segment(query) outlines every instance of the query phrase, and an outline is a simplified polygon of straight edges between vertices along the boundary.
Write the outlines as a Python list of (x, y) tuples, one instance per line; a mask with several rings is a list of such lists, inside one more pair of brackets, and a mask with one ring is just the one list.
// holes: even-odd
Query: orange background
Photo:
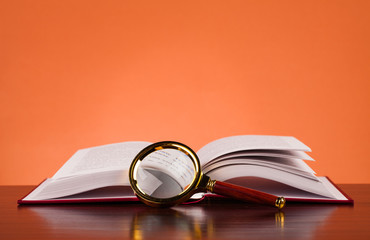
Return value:
[(110, 143), (134, 140), (175, 140), (184, 142), (196, 150), (210, 141), (230, 135), (249, 134), (287, 135), (296, 137), (313, 149), (311, 156), (318, 161), (310, 164), (320, 175), (327, 175), (338, 183), (370, 183), (370, 162), (369, 153), (370, 127), (369, 123), (370, 109), (370, 1), (294, 1), (131, 1), (51, 0), (37, 1), (16, 0), (0, 2), (0, 79), (1, 155), (0, 184), (37, 184), (46, 177), (50, 177), (77, 149)]

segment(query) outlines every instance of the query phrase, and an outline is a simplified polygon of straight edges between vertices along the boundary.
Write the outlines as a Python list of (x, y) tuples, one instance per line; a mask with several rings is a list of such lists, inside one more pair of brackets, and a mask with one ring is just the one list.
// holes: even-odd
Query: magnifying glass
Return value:
[(200, 167), (200, 162), (197, 156), (193, 150), (182, 143), (170, 141), (165, 141), (152, 144), (148, 146), (138, 153), (131, 164), (129, 171), (129, 178), (132, 189), (140, 200), (149, 206), (160, 207), (169, 207), (186, 201), (194, 194), (200, 192), (209, 192), (244, 201), (274, 206), (280, 209), (284, 207), (285, 201), (284, 197), (279, 197), (252, 189), (210, 179), (207, 175), (203, 174)]

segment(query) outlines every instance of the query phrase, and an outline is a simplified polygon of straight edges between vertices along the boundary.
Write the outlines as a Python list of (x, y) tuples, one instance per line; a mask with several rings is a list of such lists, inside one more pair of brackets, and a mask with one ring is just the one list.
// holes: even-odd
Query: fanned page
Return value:
[[(331, 198), (332, 196), (323, 185), (315, 173), (302, 159), (309, 160), (314, 160), (304, 152), (312, 150), (295, 138), (291, 137), (277, 136), (246, 135), (244, 136), (235, 136), (217, 140), (208, 144), (198, 151), (198, 156), (200, 157), (204, 173), (216, 180), (221, 181), (227, 181), (235, 178), (248, 177), (258, 178), (280, 183), (301, 190), (326, 197)], [(247, 183), (239, 183), (247, 187), (251, 187)]]
[[(249, 157), (258, 156), (275, 157), (292, 158), (296, 159), (309, 160), (313, 161), (313, 160), (309, 155), (304, 152), (300, 151), (280, 150), (272, 150), (267, 149), (263, 150), (249, 150), (233, 152), (223, 155), (212, 160), (212, 162), (221, 160), (237, 158), (238, 157), (244, 157), (248, 156)], [(210, 161), (203, 165), (205, 166), (209, 165)]]
[(257, 135), (242, 135), (238, 136), (235, 136), (223, 138), (214, 141), (206, 145), (200, 149), (197, 153), (200, 160), (202, 167), (208, 162), (216, 158), (229, 153), (234, 152), (249, 150), (282, 150), (297, 151), (310, 152), (311, 149), (295, 138), (287, 136), (279, 136)]
[[(234, 167), (243, 166), (262, 166), (282, 171), (281, 172), (281, 175), (284, 175), (285, 173), (289, 173), (316, 181), (318, 181), (317, 177), (314, 175), (314, 171), (307, 165), (301, 160), (297, 159), (293, 159), (277, 157), (271, 157), (257, 156), (255, 157), (242, 157), (217, 161), (212, 164), (208, 165), (202, 169), (204, 173), (208, 174), (213, 171), (217, 169), (222, 169), (227, 166), (236, 166)], [(224, 174), (229, 174), (228, 172)]]
[[(207, 173), (207, 175), (213, 179), (220, 181), (227, 181), (235, 178), (250, 177), (266, 179), (272, 181), (277, 182), (311, 193), (329, 198), (335, 198), (327, 189), (321, 181), (317, 181), (288, 172), (283, 172), (277, 169), (265, 166), (251, 165), (230, 165), (219, 168)], [(253, 187), (248, 185), (248, 182), (242, 183), (241, 181), (240, 185), (247, 187)]]

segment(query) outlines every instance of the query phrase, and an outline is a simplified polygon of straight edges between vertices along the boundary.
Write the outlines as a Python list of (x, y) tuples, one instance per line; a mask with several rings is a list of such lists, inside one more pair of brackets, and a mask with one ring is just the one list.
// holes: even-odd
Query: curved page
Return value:
[(333, 198), (333, 196), (320, 181), (316, 181), (303, 177), (293, 174), (268, 167), (262, 166), (240, 165), (231, 165), (216, 169), (212, 171), (207, 174), (211, 179), (221, 181), (225, 181), (233, 178), (244, 177), (256, 177), (268, 179), (288, 185), (306, 191), (316, 194), (331, 198)]
[(202, 166), (203, 165), (212, 160), (228, 153), (247, 150), (280, 150), (301, 151), (310, 152), (311, 149), (295, 138), (286, 136), (275, 136), (253, 135), (242, 135), (236, 136), (228, 137), (216, 140), (206, 145), (200, 149), (197, 153)]

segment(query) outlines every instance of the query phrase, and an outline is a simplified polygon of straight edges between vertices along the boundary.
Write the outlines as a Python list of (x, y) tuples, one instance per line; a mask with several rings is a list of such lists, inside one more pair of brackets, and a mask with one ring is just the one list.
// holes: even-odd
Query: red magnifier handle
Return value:
[(211, 186), (211, 192), (224, 196), (243, 201), (250, 202), (267, 205), (278, 207), (279, 209), (283, 208), (285, 204), (285, 200), (283, 197), (279, 197), (266, 193), (252, 189), (235, 185), (233, 184), (217, 181), (213, 181), (214, 183), (213, 189)]

